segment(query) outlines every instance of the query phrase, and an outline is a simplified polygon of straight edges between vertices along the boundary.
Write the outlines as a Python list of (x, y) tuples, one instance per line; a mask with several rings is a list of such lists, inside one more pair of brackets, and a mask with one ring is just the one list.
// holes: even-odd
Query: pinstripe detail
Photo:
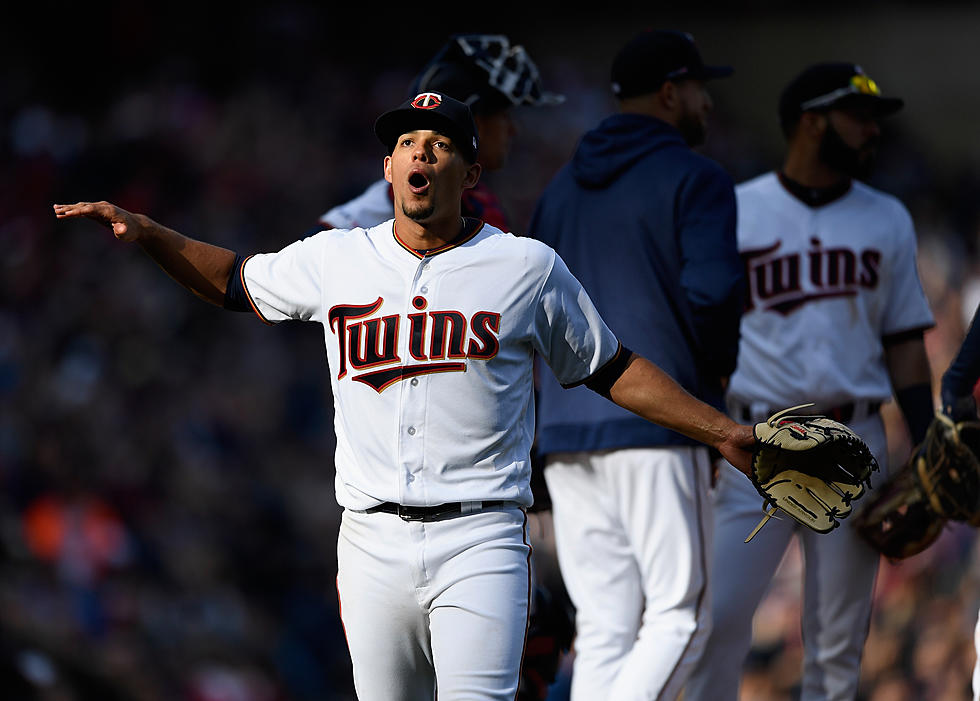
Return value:
[(528, 521), (526, 509), (522, 509), (523, 513), (523, 539), (528, 548), (527, 563), (527, 571), (528, 575), (525, 632), (523, 637), (524, 641), (522, 649), (521, 662), (518, 669), (517, 690), (513, 701), (517, 701), (520, 690), (520, 683), (526, 651), (528, 634), (530, 622), (530, 614), (532, 589), (531, 572), (531, 564), (532, 546), (528, 538)]
[[(698, 540), (700, 544), (700, 561), (702, 577), (702, 582), (698, 596), (695, 611), (695, 627), (677, 660), (673, 669), (666, 679), (663, 687), (657, 696), (657, 701), (674, 701), (673, 697), (667, 700), (663, 696), (663, 689), (669, 688), (678, 670), (679, 665), (684, 658), (698, 632), (697, 622), (704, 606), (708, 604), (706, 595), (708, 582), (708, 563), (707, 559), (710, 555), (706, 551), (706, 540), (703, 526), (704, 522), (702, 516), (704, 507), (700, 487), (701, 476), (700, 470), (694, 469), (694, 476), (695, 511), (697, 520), (698, 532)], [(701, 461), (697, 459), (700, 448), (687, 448), (693, 452), (696, 464)], [(710, 456), (706, 455), (709, 476), (712, 469), (710, 462)]]

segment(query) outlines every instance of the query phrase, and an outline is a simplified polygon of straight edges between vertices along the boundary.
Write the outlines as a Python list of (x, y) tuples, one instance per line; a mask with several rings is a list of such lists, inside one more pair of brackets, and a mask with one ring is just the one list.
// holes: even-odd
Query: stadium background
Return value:
[[(517, 231), (523, 232), (537, 193), (569, 155), (579, 135), (615, 107), (608, 91), (608, 65), (616, 45), (644, 26), (692, 31), (707, 61), (735, 65), (735, 76), (711, 85), (716, 107), (705, 151), (741, 180), (778, 165), (782, 144), (775, 113), (778, 90), (803, 64), (824, 59), (856, 60), (888, 93), (906, 98), (906, 109), (888, 121), (875, 185), (905, 200), (918, 224), (921, 271), (938, 323), (926, 342), (937, 377), (950, 361), (980, 295), (977, 243), (980, 236), (980, 80), (977, 3), (843, 2), (652, 3), (643, 12), (615, 2), (576, 12), (557, 4), (434, 5), (360, 9), (295, 0), (268, 4), (169, 3), (165, 8), (128, 3), (34, 4), (7, 9), (0, 30), (0, 639), (0, 686), (6, 698), (231, 701), (351, 699), (349, 664), (336, 608), (334, 543), (339, 512), (333, 497), (331, 412), (320, 327), (285, 324), (274, 329), (210, 307), (180, 290), (146, 258), (88, 223), (56, 223), (50, 204), (99, 198), (146, 213), (190, 235), (241, 251), (274, 250), (305, 232), (330, 205), (349, 198), (380, 174), (381, 151), (370, 129), (376, 115), (401, 100), (413, 74), (452, 31), (504, 32), (530, 50), (548, 88), (568, 96), (560, 108), (521, 110), (522, 131), (507, 171), (486, 176), (503, 198)], [(918, 558), (882, 568), (863, 670), (862, 701), (966, 699), (973, 660), (972, 633), (980, 600), (980, 575), (975, 530), (956, 527)], [(760, 611), (743, 699), (793, 699), (799, 659), (798, 552), (790, 551)], [(892, 406), (886, 406), (895, 457), (909, 448)]]

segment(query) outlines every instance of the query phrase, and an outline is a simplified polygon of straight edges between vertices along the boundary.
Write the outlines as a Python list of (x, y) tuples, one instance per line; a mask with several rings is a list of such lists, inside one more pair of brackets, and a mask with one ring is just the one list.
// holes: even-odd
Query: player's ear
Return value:
[(670, 111), (674, 110), (679, 100), (678, 87), (676, 83), (670, 80), (665, 80), (656, 93), (658, 100), (666, 110)]
[(391, 168), (391, 156), (386, 156), (384, 160), (383, 169), (384, 177), (387, 182), (392, 183)]
[(474, 163), (468, 167), (464, 176), (463, 185), (464, 189), (472, 188), (478, 183), (480, 175), (482, 171), (482, 166), (478, 163)]
[(798, 131), (803, 133), (813, 139), (821, 139), (828, 125), (828, 115), (824, 113), (812, 111), (808, 111), (802, 113), (798, 126)]

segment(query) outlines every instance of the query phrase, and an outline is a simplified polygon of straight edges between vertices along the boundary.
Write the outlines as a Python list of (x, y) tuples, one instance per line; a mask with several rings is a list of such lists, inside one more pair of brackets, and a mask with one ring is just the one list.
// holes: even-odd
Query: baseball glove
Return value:
[(908, 558), (925, 550), (939, 537), (947, 520), (936, 513), (931, 507), (920, 482), (917, 466), (922, 454), (917, 451), (902, 467), (899, 471), (880, 487), (874, 490), (869, 500), (862, 510), (854, 516), (852, 524), (863, 539), (873, 548), (892, 561)]
[(852, 512), (851, 503), (865, 494), (865, 486), (870, 487), (870, 474), (878, 469), (878, 464), (865, 442), (847, 426), (821, 415), (800, 415), (792, 413), (813, 404), (805, 404), (777, 412), (766, 421), (755, 425), (756, 446), (754, 450), (750, 478), (764, 500), (763, 509), (765, 516), (744, 542), (749, 542), (777, 511), (781, 510), (802, 524), (819, 533), (828, 533), (839, 525), (839, 521)]
[(975, 526), (980, 525), (980, 463), (977, 456), (980, 445), (980, 422), (973, 420), (957, 422), (942, 412), (937, 412), (927, 431), (926, 436), (914, 457), (916, 473), (923, 492), (932, 510), (940, 517), (951, 520), (968, 522)]

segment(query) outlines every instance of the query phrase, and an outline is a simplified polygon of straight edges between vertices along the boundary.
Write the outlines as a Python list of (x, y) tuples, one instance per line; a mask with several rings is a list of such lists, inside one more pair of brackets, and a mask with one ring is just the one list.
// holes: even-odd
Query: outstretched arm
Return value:
[(734, 466), (749, 475), (751, 461), (751, 453), (755, 440), (752, 427), (738, 424), (722, 413), (691, 395), (655, 364), (633, 353), (623, 372), (610, 388), (609, 395), (612, 401), (650, 421), (680, 433), (715, 448)]
[(220, 307), (224, 301), (226, 286), (237, 256), (233, 251), (192, 239), (161, 225), (144, 215), (131, 213), (105, 201), (96, 203), (82, 202), (70, 205), (54, 204), (55, 216), (60, 219), (86, 217), (110, 227), (118, 240), (129, 242), (135, 242), (169, 275), (180, 284), (202, 299)]

